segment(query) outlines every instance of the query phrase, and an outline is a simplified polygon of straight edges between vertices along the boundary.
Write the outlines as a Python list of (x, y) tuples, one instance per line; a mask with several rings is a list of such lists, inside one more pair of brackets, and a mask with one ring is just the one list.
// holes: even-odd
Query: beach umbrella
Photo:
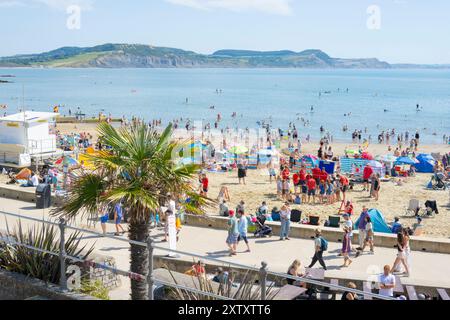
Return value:
[(349, 155), (352, 155), (359, 154), (359, 151), (357, 150), (351, 149), (347, 149), (349, 150), (345, 150), (345, 153)]
[(70, 167), (74, 167), (79, 165), (78, 161), (70, 157), (62, 157), (56, 161), (55, 164), (56, 165), (63, 165), (67, 164)]
[(311, 154), (306, 154), (308, 155), (304, 155), (302, 158), (302, 159), (304, 158), (308, 160), (312, 160), (316, 161), (319, 160), (318, 157)]
[(368, 164), (370, 167), (375, 168), (383, 168), (383, 164), (377, 161), (371, 160), (373, 161), (369, 161)]
[(237, 154), (238, 155), (247, 153), (249, 151), (248, 148), (241, 146), (237, 146), (230, 148), (229, 152), (233, 154)]
[(401, 157), (396, 160), (396, 164), (414, 165), (419, 162), (416, 162), (416, 160), (414, 160), (408, 157)]

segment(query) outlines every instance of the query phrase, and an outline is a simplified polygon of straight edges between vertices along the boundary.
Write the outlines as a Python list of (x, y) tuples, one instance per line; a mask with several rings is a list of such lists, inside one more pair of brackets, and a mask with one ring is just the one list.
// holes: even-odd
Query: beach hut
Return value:
[(417, 172), (422, 173), (433, 173), (434, 171), (434, 167), (436, 162), (434, 158), (431, 155), (427, 154), (421, 154), (416, 158), (419, 163), (415, 164), (415, 166), (417, 170)]
[(50, 157), (57, 153), (56, 135), (52, 133), (51, 123), (59, 115), (55, 113), (50, 113), (26, 111), (0, 118), (0, 152), (1, 162), (5, 164), (13, 164), (25, 167), (31, 165), (31, 158), (35, 157), (41, 159)]
[[(387, 223), (386, 222), (384, 217), (382, 213), (376, 209), (373, 209), (369, 211), (369, 215), (371, 219), (373, 224), (374, 232), (381, 233), (386, 233), (390, 234), (392, 233), (391, 229)], [(355, 224), (355, 231), (358, 227), (360, 219), (358, 219)]]

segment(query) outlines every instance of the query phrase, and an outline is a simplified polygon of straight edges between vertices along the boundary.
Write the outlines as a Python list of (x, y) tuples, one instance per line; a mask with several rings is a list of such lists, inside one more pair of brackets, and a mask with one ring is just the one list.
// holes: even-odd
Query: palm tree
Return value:
[[(187, 196), (194, 200), (185, 208), (191, 213), (202, 213), (202, 206), (206, 205), (208, 200), (197, 195), (192, 186), (192, 180), (199, 167), (195, 165), (177, 165), (173, 158), (182, 145), (171, 141), (173, 131), (171, 125), (161, 134), (144, 124), (125, 128), (116, 129), (107, 123), (103, 123), (98, 126), (98, 131), (105, 145), (112, 148), (107, 151), (101, 151), (95, 155), (91, 155), (89, 160), (96, 166), (94, 171), (81, 170), (73, 175), (71, 186), (69, 187), (67, 201), (53, 212), (54, 215), (72, 219), (79, 215), (96, 213), (101, 206), (122, 201), (124, 208), (128, 208), (129, 226), (129, 239), (134, 241), (147, 242), (150, 232), (150, 212), (154, 212), (166, 203), (170, 194), (174, 196)], [(131, 244), (130, 251), (130, 271), (148, 277), (148, 250), (144, 247)], [(131, 300), (146, 300), (148, 295), (146, 283), (142, 281), (131, 280)]]

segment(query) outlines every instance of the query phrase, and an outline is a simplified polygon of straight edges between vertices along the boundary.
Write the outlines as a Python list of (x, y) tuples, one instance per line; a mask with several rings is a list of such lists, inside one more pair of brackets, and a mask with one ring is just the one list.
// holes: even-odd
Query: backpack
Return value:
[(320, 238), (321, 240), (321, 251), (322, 251), (326, 252), (328, 249), (328, 241), (322, 237)]

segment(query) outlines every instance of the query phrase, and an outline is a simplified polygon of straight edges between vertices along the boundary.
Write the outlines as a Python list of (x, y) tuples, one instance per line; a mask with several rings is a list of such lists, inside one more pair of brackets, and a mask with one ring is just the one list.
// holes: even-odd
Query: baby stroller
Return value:
[(272, 236), (273, 232), (272, 228), (268, 226), (265, 225), (266, 219), (264, 215), (262, 215), (257, 217), (255, 223), (257, 227), (257, 229), (254, 235), (256, 239), (257, 238), (263, 238), (269, 236), (269, 237)]
[(432, 186), (433, 190), (446, 190), (446, 188), (447, 188), (445, 183), (444, 180), (445, 177), (443, 173), (436, 173), (432, 178)]

